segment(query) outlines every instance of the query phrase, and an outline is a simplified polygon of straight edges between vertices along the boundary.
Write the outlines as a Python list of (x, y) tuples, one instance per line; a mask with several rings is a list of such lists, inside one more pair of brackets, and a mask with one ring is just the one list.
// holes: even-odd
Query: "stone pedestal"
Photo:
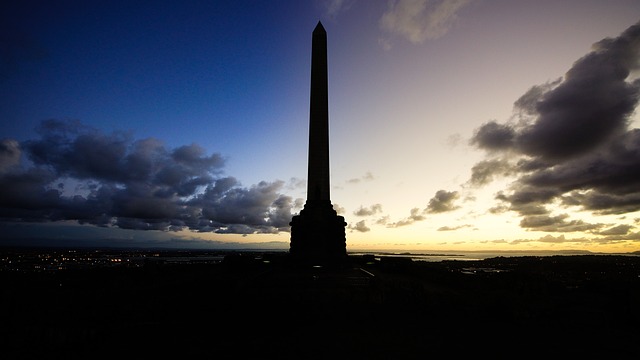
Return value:
[(310, 202), (308, 200), (300, 214), (293, 217), (290, 223), (291, 227), (291, 233), (290, 254), (297, 259), (322, 262), (331, 262), (340, 261), (346, 259), (346, 237), (345, 228), (347, 224), (342, 216), (337, 215), (330, 201), (318, 201)]

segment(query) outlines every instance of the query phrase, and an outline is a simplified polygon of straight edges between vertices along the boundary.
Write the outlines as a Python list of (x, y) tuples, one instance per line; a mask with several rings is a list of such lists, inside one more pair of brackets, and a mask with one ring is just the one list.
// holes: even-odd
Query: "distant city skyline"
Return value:
[(331, 202), (347, 223), (347, 249), (448, 250), (586, 250), (596, 252), (640, 251), (640, 116), (636, 113), (640, 92), (640, 2), (629, 0), (595, 1), (418, 0), (410, 1), (314, 1), (160, 2), (139, 1), (96, 3), (27, 1), (0, 5), (5, 39), (0, 74), (0, 245), (25, 243), (132, 246), (288, 248), (290, 219), (301, 210), (306, 196), (311, 32), (320, 20), (328, 35)]

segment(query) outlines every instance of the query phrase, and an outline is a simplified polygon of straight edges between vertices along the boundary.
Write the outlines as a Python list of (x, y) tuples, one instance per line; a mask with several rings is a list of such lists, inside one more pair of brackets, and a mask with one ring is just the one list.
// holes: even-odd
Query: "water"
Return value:
[(408, 257), (415, 261), (421, 261), (436, 262), (448, 260), (473, 261), (496, 257), (546, 256), (561, 255), (586, 255), (595, 253), (587, 251), (575, 250), (553, 251), (429, 251), (418, 250), (414, 251), (359, 251), (349, 252), (350, 255), (373, 255), (377, 258), (384, 257)]

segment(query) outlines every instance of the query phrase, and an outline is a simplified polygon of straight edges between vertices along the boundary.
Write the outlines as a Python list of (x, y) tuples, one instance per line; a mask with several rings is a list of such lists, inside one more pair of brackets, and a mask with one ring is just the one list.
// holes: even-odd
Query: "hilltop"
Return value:
[[(135, 267), (118, 266), (33, 272), (2, 271), (2, 336), (8, 346), (5, 350), (11, 357), (63, 354), (69, 358), (91, 356), (97, 351), (106, 356), (119, 356), (123, 353), (151, 356), (174, 353), (189, 357), (226, 353), (235, 357), (334, 358), (338, 353), (353, 357), (380, 358), (423, 358), (428, 355), (476, 354), (480, 351), (508, 357), (525, 350), (530, 355), (579, 355), (636, 356), (640, 353), (634, 345), (640, 332), (636, 326), (640, 318), (640, 257), (595, 255), (530, 257), (499, 257), (476, 261), (423, 262), (401, 257), (350, 256), (348, 263), (338, 266), (314, 266), (291, 263), (284, 253), (237, 252), (208, 262), (146, 261)], [(597, 342), (583, 343), (584, 338), (595, 338)]]

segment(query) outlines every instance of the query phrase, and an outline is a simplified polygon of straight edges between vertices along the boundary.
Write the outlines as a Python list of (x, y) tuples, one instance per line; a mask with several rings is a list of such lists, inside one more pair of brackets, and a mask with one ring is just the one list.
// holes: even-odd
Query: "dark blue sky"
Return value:
[[(3, 74), (1, 107), (8, 122), (6, 131), (21, 139), (27, 139), (40, 120), (54, 117), (80, 119), (108, 131), (130, 129), (143, 136), (167, 138), (166, 134), (178, 125), (199, 127), (189, 140), (204, 143), (198, 134), (225, 133), (234, 128), (231, 124), (238, 121), (261, 121), (256, 109), (276, 106), (278, 82), (292, 84), (291, 75), (304, 76), (305, 42), (301, 41), (303, 24), (299, 16), (284, 16), (302, 11), (291, 7), (292, 3), (277, 2), (271, 3), (256, 1), (248, 3), (219, 1), (185, 2), (125, 1), (86, 2), (82, 1), (36, 2), (24, 1), (3, 11), (5, 32), (11, 35), (7, 70)], [(185, 132), (174, 132), (169, 141), (180, 145), (184, 142)], [(241, 96), (247, 104), (239, 109), (237, 100)]]

